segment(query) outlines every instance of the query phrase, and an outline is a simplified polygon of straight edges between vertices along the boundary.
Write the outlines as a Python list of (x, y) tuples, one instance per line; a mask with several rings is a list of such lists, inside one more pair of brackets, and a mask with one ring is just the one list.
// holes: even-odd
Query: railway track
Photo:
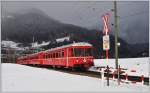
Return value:
[[(79, 71), (63, 68), (57, 68), (42, 66), (33, 66), (36, 67), (40, 67), (41, 69), (41, 67), (46, 69), (58, 71), (60, 72), (72, 74), (79, 75), (92, 77), (101, 79), (101, 73), (100, 72), (88, 71)], [(141, 77), (137, 76), (128, 76), (128, 81), (135, 82), (141, 82)], [(149, 85), (149, 79), (150, 78), (144, 77), (144, 85)], [(125, 80), (126, 76), (124, 75), (120, 75), (119, 78), (120, 76), (120, 80)], [(113, 77), (112, 73), (110, 73), (109, 76), (110, 79), (114, 78)], [(108, 76), (107, 73), (104, 73), (104, 77), (107, 77)], [(115, 78), (116, 80), (118, 75), (116, 74), (115, 74)]]

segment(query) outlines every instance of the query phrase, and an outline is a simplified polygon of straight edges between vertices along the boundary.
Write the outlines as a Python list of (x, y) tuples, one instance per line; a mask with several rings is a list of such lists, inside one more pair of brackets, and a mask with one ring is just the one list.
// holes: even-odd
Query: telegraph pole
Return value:
[(119, 75), (118, 62), (118, 32), (119, 30), (118, 25), (118, 21), (117, 8), (117, 3), (118, 2), (114, 1), (114, 19), (115, 33), (115, 65), (117, 66), (115, 66), (117, 70), (118, 78), (118, 84), (119, 82)]

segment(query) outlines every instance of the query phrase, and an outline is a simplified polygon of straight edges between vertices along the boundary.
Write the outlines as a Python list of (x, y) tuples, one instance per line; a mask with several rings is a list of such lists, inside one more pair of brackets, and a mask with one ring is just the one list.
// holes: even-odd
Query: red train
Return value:
[(62, 67), (73, 68), (78, 67), (86, 69), (90, 67), (91, 66), (93, 66), (93, 59), (94, 59), (92, 55), (93, 46), (91, 44), (83, 42), (78, 42), (80, 43), (75, 43), (59, 47), (50, 49), (45, 51), (37, 52), (39, 53), (30, 54), (26, 56), (22, 56), (17, 58), (17, 63), (20, 64), (25, 64), (30, 65), (28, 64), (34, 65), (32, 64), (36, 65), (34, 64), (41, 65), (47, 65), (55, 67)]

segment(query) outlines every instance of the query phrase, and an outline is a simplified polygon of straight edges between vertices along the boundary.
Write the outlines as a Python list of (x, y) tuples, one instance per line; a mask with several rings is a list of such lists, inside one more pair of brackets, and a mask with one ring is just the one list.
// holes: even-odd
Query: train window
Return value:
[(48, 57), (51, 58), (51, 54), (49, 54)]
[(60, 53), (60, 57), (62, 57), (62, 52), (60, 50), (59, 55)]
[(50, 54), (50, 58), (52, 58), (52, 54)]
[(51, 53), (51, 58), (53, 58), (53, 55)]
[(60, 50), (59, 55), (59, 57), (62, 57), (62, 52)]
[(51, 58), (53, 58), (53, 53), (51, 53)]
[(52, 58), (52, 54), (50, 54), (50, 58)]
[(58, 59), (60, 57), (60, 53), (62, 52), (58, 52)]
[(85, 51), (85, 56), (91, 56), (92, 54), (92, 49), (90, 48), (86, 48)]
[(71, 50), (72, 54), (72, 56), (76, 56), (75, 55), (73, 47)]
[(55, 53), (53, 53), (53, 58), (55, 58)]
[(57, 57), (55, 52), (55, 59)]
[(52, 58), (52, 54), (50, 54), (50, 58)]
[(59, 52), (56, 53), (58, 59), (59, 56)]
[(72, 55), (77, 56), (84, 56), (84, 49), (82, 48), (74, 48), (74, 53), (73, 51), (74, 54)]
[(50, 58), (50, 54), (49, 53), (48, 58)]
[(48, 58), (50, 58), (50, 54), (48, 54)]
[(48, 54), (46, 54), (46, 59), (48, 59)]
[(73, 56), (91, 56), (92, 54), (92, 49), (90, 48), (75, 48), (72, 50)]
[(60, 52), (57, 52), (57, 58), (61, 57), (60, 56)]
[(49, 54), (47, 54), (46, 56), (47, 60), (49, 58)]
[(58, 53), (56, 53), (56, 58), (58, 58)]
[(57, 58), (57, 53), (55, 53), (55, 58)]
[(52, 58), (56, 57), (55, 56), (54, 52), (52, 55), (53, 57)]
[(64, 57), (64, 51), (62, 51), (62, 57)]
[(47, 55), (49, 54), (46, 54), (45, 57), (45, 59), (47, 59)]
[(59, 55), (59, 57), (62, 57), (62, 52), (60, 50)]
[(49, 54), (47, 54), (46, 57), (47, 60), (49, 58)]
[(56, 53), (56, 58), (58, 58), (58, 53)]
[(43, 57), (45, 57), (46, 60), (47, 58), (47, 54)]
[(32, 55), (31, 59), (35, 59), (34, 55), (33, 57)]

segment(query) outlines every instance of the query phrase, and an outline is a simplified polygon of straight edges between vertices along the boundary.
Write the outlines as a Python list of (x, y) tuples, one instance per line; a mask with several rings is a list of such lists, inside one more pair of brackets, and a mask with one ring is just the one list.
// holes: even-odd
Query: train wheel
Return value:
[(53, 68), (53, 66), (49, 65), (48, 64), (48, 68)]
[(59, 65), (55, 67), (58, 69), (61, 69), (63, 67)]
[(75, 67), (71, 67), (71, 69), (72, 71), (76, 71), (76, 68)]
[(74, 71), (84, 71), (85, 70), (83, 66), (81, 65), (76, 65), (73, 67)]
[(55, 68), (56, 70), (56, 66), (55, 65), (52, 66), (54, 70)]
[(82, 66), (81, 71), (87, 71), (88, 69), (84, 67), (83, 68)]
[(80, 66), (80, 70), (84, 72), (85, 71), (87, 71), (87, 68), (82, 65)]
[(60, 69), (63, 69), (64, 67), (65, 66), (60, 66)]

